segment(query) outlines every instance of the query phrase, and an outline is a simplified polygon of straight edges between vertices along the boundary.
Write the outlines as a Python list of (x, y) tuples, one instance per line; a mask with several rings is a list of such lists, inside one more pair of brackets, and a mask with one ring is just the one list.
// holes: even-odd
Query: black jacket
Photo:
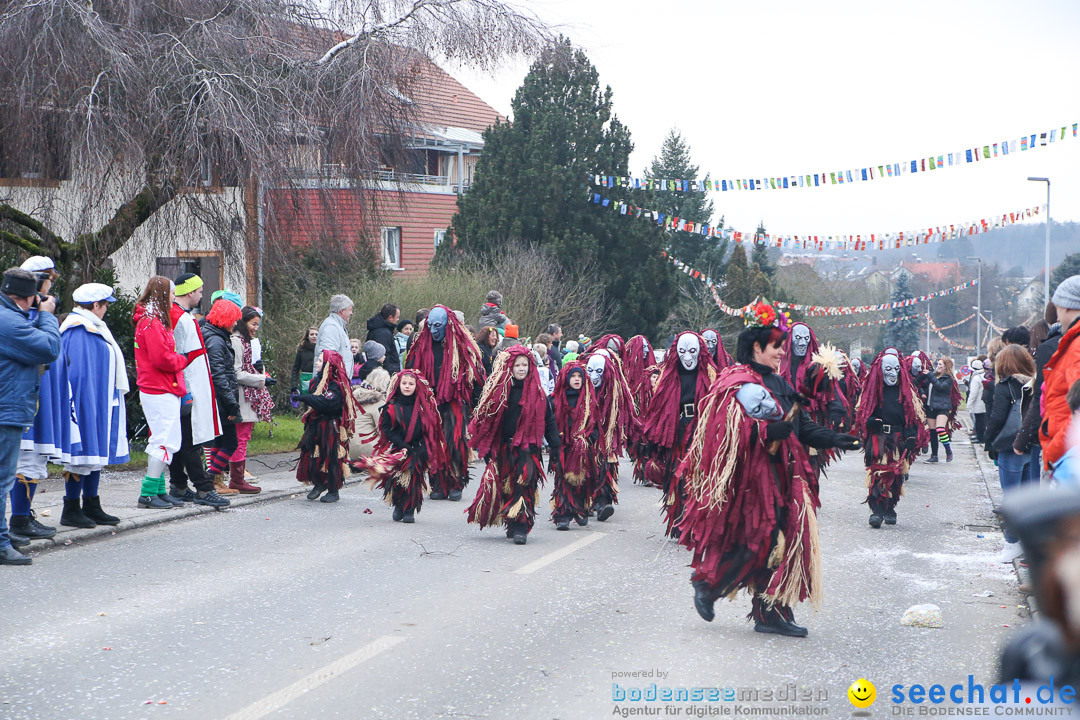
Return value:
[(1042, 417), (1040, 398), (1044, 379), (1043, 368), (1056, 350), (1063, 333), (1059, 324), (1055, 324), (1046, 338), (1039, 346), (1035, 354), (1035, 361), (1037, 370), (1033, 390), (1033, 399), (1035, 400), (1025, 412), (1021, 429), (1014, 443), (1014, 448), (1024, 452), (1038, 441), (1038, 432)]
[[(319, 417), (330, 419), (340, 419), (344, 401), (342, 388), (335, 380), (329, 380), (323, 394), (307, 394), (299, 395), (298, 400), (312, 408)], [(311, 381), (311, 390), (317, 388), (321, 379), (321, 374), (316, 374)]]
[[(503, 413), (501, 428), (501, 436), (504, 443), (509, 443), (513, 438), (516, 432), (522, 408), (521, 403), (521, 397), (523, 390), (523, 382), (513, 379), (509, 393), (506, 408)], [(547, 397), (545, 415), (545, 438), (551, 451), (558, 450), (561, 446), (561, 439), (557, 426), (553, 405), (551, 399)]]
[(997, 450), (993, 446), (993, 442), (1004, 427), (1010, 411), (1014, 402), (1022, 402), (1021, 412), (1026, 413), (1030, 407), (1032, 396), (1031, 391), (1024, 388), (1024, 383), (1015, 376), (1009, 376), (996, 383), (994, 389), (994, 400), (992, 410), (988, 415), (984, 435), (987, 450)]
[(940, 376), (930, 374), (930, 385), (928, 394), (927, 409), (929, 414), (939, 415), (943, 414), (947, 415), (952, 412), (951, 390), (955, 382), (949, 374)]
[(381, 413), (379, 422), (380, 430), (390, 443), (394, 450), (406, 450), (417, 460), (425, 465), (427, 461), (427, 453), (422, 424), (418, 419), (410, 435), (409, 430), (415, 408), (415, 401), (413, 397), (407, 398), (401, 397), (396, 399), (394, 403), (386, 405)]
[(367, 335), (366, 340), (377, 342), (385, 348), (386, 352), (383, 367), (392, 375), (401, 371), (401, 361), (397, 349), (395, 338), (396, 326), (377, 313), (367, 321)]
[(222, 419), (229, 417), (240, 418), (239, 391), (234, 368), (235, 355), (231, 341), (231, 334), (209, 323), (205, 319), (200, 322), (200, 327), (204, 341), (214, 389)]
[(300, 390), (300, 375), (302, 372), (309, 373), (314, 373), (314, 345), (310, 348), (298, 348), (293, 364), (291, 376), (291, 388)]
[[(793, 433), (804, 446), (823, 449), (836, 447), (837, 433), (829, 428), (823, 427), (814, 422), (806, 411), (802, 410), (797, 414), (792, 422), (794, 427)], [(781, 376), (773, 371), (770, 367), (751, 362), (750, 367), (762, 376), (764, 385), (773, 393), (780, 405), (782, 410), (785, 415), (796, 402), (797, 394), (792, 386)]]

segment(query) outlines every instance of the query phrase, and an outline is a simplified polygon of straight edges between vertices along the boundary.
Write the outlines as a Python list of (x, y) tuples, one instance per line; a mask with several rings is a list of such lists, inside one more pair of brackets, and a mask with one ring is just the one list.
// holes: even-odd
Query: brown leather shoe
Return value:
[(261, 488), (250, 484), (245, 480), (244, 473), (246, 462), (230, 462), (230, 477), (229, 488), (243, 494), (257, 494), (261, 492)]
[(212, 476), (215, 490), (219, 495), (232, 495), (239, 494), (239, 490), (231, 489), (226, 484), (222, 475), (217, 474)]

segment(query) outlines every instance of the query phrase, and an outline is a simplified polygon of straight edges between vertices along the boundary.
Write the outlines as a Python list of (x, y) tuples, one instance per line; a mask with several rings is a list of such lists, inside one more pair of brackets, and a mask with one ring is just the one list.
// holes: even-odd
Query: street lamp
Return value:
[(1048, 306), (1050, 301), (1050, 282), (1049, 278), (1050, 272), (1050, 179), (1043, 177), (1028, 177), (1027, 180), (1034, 182), (1045, 182), (1047, 187), (1047, 192), (1045, 238), (1045, 260), (1044, 283), (1044, 307)]
[(978, 263), (977, 301), (976, 330), (976, 355), (980, 354), (981, 340), (981, 290), (982, 286), (981, 277), (981, 258), (967, 255), (966, 259), (975, 259)]

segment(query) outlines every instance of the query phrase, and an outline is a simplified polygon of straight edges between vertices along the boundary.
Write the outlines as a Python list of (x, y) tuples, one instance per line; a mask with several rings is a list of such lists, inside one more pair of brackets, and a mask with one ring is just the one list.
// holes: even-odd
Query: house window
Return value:
[(436, 249), (442, 244), (445, 239), (446, 231), (445, 229), (435, 229), (434, 232), (434, 248)]
[(401, 227), (382, 227), (381, 232), (384, 266), (391, 269), (401, 269)]

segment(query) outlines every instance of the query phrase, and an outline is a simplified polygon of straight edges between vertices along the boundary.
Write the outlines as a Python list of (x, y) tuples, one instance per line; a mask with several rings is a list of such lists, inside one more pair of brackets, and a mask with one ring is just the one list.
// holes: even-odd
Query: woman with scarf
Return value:
[(119, 518), (102, 511), (98, 489), (101, 470), (107, 465), (126, 463), (129, 457), (124, 396), (129, 389), (125, 358), (104, 318), (109, 306), (116, 301), (111, 286), (95, 283), (79, 286), (71, 295), (75, 306), (61, 326), (61, 358), (57, 361), (66, 367), (72, 407), (79, 431), (77, 441), (69, 437), (63, 453), (70, 459), (64, 464), (65, 494), (62, 524), (77, 527), (119, 524)]
[(256, 369), (253, 359), (253, 341), (257, 338), (263, 315), (261, 309), (251, 306), (245, 306), (230, 338), (234, 354), (234, 370), (239, 390), (239, 418), (236, 424), (237, 448), (229, 460), (229, 487), (245, 494), (256, 494), (262, 489), (246, 481), (246, 457), (248, 445), (256, 422), (271, 422), (274, 403), (267, 388), (272, 387), (277, 381)]
[(554, 489), (551, 502), (552, 518), (557, 530), (566, 531), (572, 518), (581, 526), (588, 525), (589, 493), (590, 486), (589, 477), (595, 466), (593, 454), (599, 435), (597, 423), (597, 406), (593, 388), (581, 363), (574, 361), (565, 365), (559, 375), (552, 398), (556, 424), (562, 444), (560, 449), (551, 451), (550, 469), (554, 475)]
[(737, 364), (720, 375), (703, 403), (692, 442), (677, 473), (686, 490), (686, 507), (679, 523), (680, 543), (693, 552), (694, 607), (703, 619), (713, 621), (715, 601), (745, 588), (754, 596), (750, 617), (755, 623), (754, 631), (805, 638), (807, 629), (794, 623), (792, 605), (808, 598), (817, 607), (821, 599), (821, 560), (817, 529), (818, 487), (806, 447), (858, 449), (858, 439), (815, 424), (806, 411), (798, 408), (796, 390), (779, 374), (788, 328), (787, 316), (762, 301), (746, 312), (747, 329), (739, 335), (736, 356)]
[(428, 383), (419, 372), (407, 369), (395, 375), (379, 421), (379, 438), (373, 455), (354, 464), (369, 471), (368, 485), (383, 490), (384, 501), (393, 508), (392, 520), (407, 523), (415, 523), (415, 513), (420, 510), (428, 484), (426, 477), (429, 472), (438, 472), (448, 462), (448, 458), (436, 401)]
[(350, 390), (350, 380), (340, 354), (325, 348), (316, 363), (316, 371), (311, 383), (312, 392), (304, 395), (294, 394), (292, 400), (307, 404), (308, 408), (303, 416), (304, 430), (298, 448), (301, 452), (297, 467), (297, 481), (313, 486), (307, 496), (308, 500), (316, 500), (325, 492), (320, 502), (331, 503), (339, 501), (339, 491), (349, 473), (347, 465), (348, 451), (348, 440), (353, 431), (357, 412), (355, 400)]
[(895, 509), (901, 495), (907, 472), (920, 444), (926, 441), (926, 420), (911, 373), (897, 356), (881, 354), (875, 361), (870, 370), (863, 393), (856, 408), (854, 431), (864, 444), (868, 495), (866, 501), (870, 510), (869, 525), (878, 529), (882, 524), (895, 525), (897, 521)]
[(667, 532), (671, 536), (674, 527), (683, 512), (684, 492), (675, 475), (695, 431), (701, 405), (718, 373), (706, 341), (696, 333), (688, 331), (678, 335), (668, 350), (646, 414), (642, 419), (643, 433), (649, 445), (649, 453), (659, 469), (664, 496), (664, 510)]
[(505, 524), (507, 538), (512, 538), (515, 544), (524, 545), (535, 521), (535, 510), (540, 487), (545, 479), (541, 454), (544, 438), (549, 443), (554, 471), (559, 472), (561, 441), (552, 407), (541, 386), (533, 351), (523, 346), (515, 346), (498, 355), (469, 426), (470, 444), (487, 462), (476, 497), (467, 511), (468, 521), (484, 527)]

